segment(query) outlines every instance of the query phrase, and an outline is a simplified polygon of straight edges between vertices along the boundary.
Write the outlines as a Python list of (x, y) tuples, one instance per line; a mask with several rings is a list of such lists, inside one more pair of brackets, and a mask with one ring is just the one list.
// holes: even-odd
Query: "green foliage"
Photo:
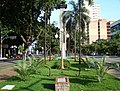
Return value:
[(70, 68), (71, 65), (69, 60), (64, 60), (64, 67), (66, 68)]
[[(61, 65), (61, 60), (57, 60), (52, 67), (53, 68), (57, 69), (61, 69), (62, 63)], [(69, 61), (68, 60), (64, 60), (64, 67), (66, 68), (70, 68), (70, 66), (71, 66)]]
[(45, 65), (45, 67), (49, 69), (48, 72), (48, 76), (51, 76), (52, 73), (51, 68), (49, 65)]
[(56, 61), (52, 67), (52, 68), (57, 69), (61, 69), (61, 61), (57, 60), (59, 61)]
[[(87, 39), (88, 39), (86, 35), (87, 35), (85, 31), (85, 26), (87, 26), (88, 21), (89, 23), (90, 18), (87, 14), (89, 13), (84, 4), (83, 3), (84, 2), (80, 2), (83, 4), (80, 5), (81, 12), (81, 16), (80, 16), (78, 15), (80, 14), (76, 14), (79, 12), (79, 3), (76, 3), (75, 1), (71, 1), (68, 3), (72, 6), (72, 10), (66, 11), (64, 11), (62, 15), (63, 17), (62, 21), (63, 23), (63, 28), (65, 28), (66, 26), (67, 31), (70, 36), (68, 40), (68, 47), (69, 45), (68, 49), (69, 53), (70, 51), (74, 51), (75, 50), (73, 45), (76, 45), (76, 49), (79, 50), (78, 47), (79, 49), (79, 41), (78, 43), (79, 39), (81, 39), (81, 43), (85, 43)], [(76, 30), (78, 30), (77, 24), (78, 25), (80, 24), (78, 23), (81, 22), (81, 29), (80, 33)], [(80, 17), (81, 17), (81, 21), (80, 22), (79, 20)], [(80, 37), (81, 37), (83, 38), (79, 38)], [(79, 36), (80, 35), (82, 36)]]
[(106, 57), (105, 56), (101, 59), (96, 59), (95, 57), (89, 58), (88, 57), (86, 58), (88, 62), (89, 66), (90, 67), (91, 67), (95, 68), (97, 76), (98, 76), (98, 81), (101, 82), (107, 70), (108, 72), (109, 68), (109, 67), (106, 62)]
[(9, 30), (6, 26), (1, 23), (1, 20), (0, 22), (0, 32), (1, 30), (0, 34), (1, 36), (0, 37), (8, 37), (8, 35), (7, 34), (13, 30)]
[[(98, 83), (96, 77), (96, 72), (95, 70), (91, 68), (91, 70), (87, 71), (81, 71), (81, 73), (80, 77), (77, 77), (76, 75), (76, 71), (78, 70), (77, 66), (79, 65), (78, 62), (72, 61), (70, 61), (71, 65), (71, 68), (74, 68), (72, 69), (65, 69), (63, 74), (62, 72), (61, 74), (61, 70), (57, 69), (52, 69), (51, 67), (52, 75), (50, 76), (47, 75), (48, 71), (48, 69), (44, 67), (41, 68), (41, 75), (33, 74), (31, 75), (30, 80), (24, 81), (26, 82), (22, 81), (19, 81), (19, 80), (15, 78), (15, 76), (9, 79), (8, 79), (5, 81), (0, 82), (0, 88), (1, 88), (7, 84), (15, 84), (15, 87), (11, 90), (14, 91), (55, 91), (55, 80), (56, 76), (69, 76), (70, 86), (70, 91), (119, 91), (120, 89), (120, 80), (115, 78), (108, 74), (107, 73), (104, 77), (105, 80), (102, 81), (102, 83)], [(55, 61), (47, 61), (47, 65), (51, 66)]]
[(116, 68), (120, 73), (120, 63), (116, 63)]
[(17, 68), (16, 66), (15, 70), (18, 74), (20, 79), (25, 81), (26, 79), (27, 81), (30, 76), (31, 72), (29, 71), (30, 65), (28, 64), (29, 63), (24, 60), (20, 60), (22, 61), (18, 61), (17, 66), (16, 64)]
[(94, 52), (100, 55), (115, 55), (120, 56), (120, 38), (119, 40), (120, 36), (120, 32), (117, 32), (115, 35), (114, 34), (110, 40), (106, 40), (102, 39), (98, 40), (95, 42), (89, 45), (82, 45), (83, 48), (82, 51), (84, 54), (93, 53)]
[(117, 32), (116, 34), (112, 36), (112, 39), (119, 40), (120, 36), (120, 32)]
[(120, 63), (119, 62), (115, 63), (117, 62), (113, 63), (112, 62), (110, 68), (112, 69), (112, 68), (120, 72)]
[(40, 59), (35, 57), (35, 56), (32, 55), (31, 57), (28, 57), (28, 61), (23, 60), (19, 61), (18, 62), (16, 66), (17, 66), (15, 69), (15, 71), (19, 74), (19, 78), (22, 80), (24, 80), (24, 81), (29, 79), (31, 74), (35, 74), (39, 73), (39, 68), (42, 67), (43, 67), (44, 61)]
[[(39, 39), (43, 41), (41, 43), (43, 47), (44, 45), (44, 36), (45, 38), (44, 33), (46, 33), (47, 47), (50, 47), (50, 41), (48, 40), (51, 40), (50, 35), (50, 31), (52, 31), (52, 28), (49, 32), (48, 26), (49, 28), (49, 24), (46, 24), (46, 31), (44, 31), (45, 29), (45, 21), (47, 21), (51, 14), (51, 11), (54, 9), (54, 5), (59, 3), (62, 1), (60, 0), (26, 0), (22, 0), (15, 1), (17, 0), (12, 0), (4, 1), (6, 0), (1, 0), (0, 5), (0, 12), (2, 12), (2, 14), (0, 14), (0, 27), (2, 27), (1, 24), (7, 27), (6, 28), (6, 29), (9, 28), (9, 32), (11, 30), (17, 34), (19, 34), (23, 41), (25, 45), (25, 53), (27, 52), (26, 50), (28, 49), (29, 45), (31, 45), (34, 41)], [(45, 13), (42, 12), (46, 12), (48, 16), (47, 15), (47, 19), (45, 19)], [(44, 16), (41, 16), (41, 14), (44, 14)], [(39, 16), (39, 20), (38, 22), (38, 18)], [(14, 12), (11, 12), (12, 11)]]
[(85, 58), (81, 58), (81, 64), (80, 65), (81, 69), (85, 70), (91, 67), (90, 66), (88, 63), (88, 58), (87, 57)]
[(23, 53), (24, 47), (23, 45), (19, 45), (18, 50)]
[(54, 60), (56, 58), (58, 57), (58, 54), (55, 54), (52, 56)]
[(38, 69), (44, 65), (44, 60), (39, 59), (41, 58), (36, 58), (33, 54), (31, 57), (28, 57), (29, 62), (28, 62), (30, 66), (29, 70), (32, 74), (36, 74), (40, 72), (38, 72), (39, 70)]

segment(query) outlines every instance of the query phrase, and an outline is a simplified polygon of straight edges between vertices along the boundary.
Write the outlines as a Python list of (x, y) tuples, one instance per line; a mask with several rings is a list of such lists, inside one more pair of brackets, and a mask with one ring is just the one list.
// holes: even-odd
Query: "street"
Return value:
[[(6, 66), (11, 66), (15, 64), (17, 64), (15, 63), (19, 60), (14, 60), (16, 59), (12, 60), (8, 60), (4, 61), (0, 60), (0, 69), (3, 68), (8, 67)], [(108, 59), (106, 61), (111, 63), (112, 62), (116, 62), (120, 63), (120, 57), (112, 56), (108, 57), (105, 57)], [(102, 58), (102, 56), (93, 56), (96, 58)], [(91, 57), (91, 56), (90, 55), (90, 57)]]
[[(120, 60), (120, 57), (114, 56), (106, 56), (106, 61), (110, 63), (113, 62), (118, 62), (119, 64)], [(93, 56), (96, 58), (102, 58), (104, 56)]]

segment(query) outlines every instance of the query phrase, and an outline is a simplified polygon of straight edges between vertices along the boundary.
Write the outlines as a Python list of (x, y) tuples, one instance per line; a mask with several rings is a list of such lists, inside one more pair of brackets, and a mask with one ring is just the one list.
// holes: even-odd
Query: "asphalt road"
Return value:
[[(9, 60), (3, 60), (5, 61), (0, 60), (0, 69), (3, 68), (4, 68), (8, 66), (12, 66), (12, 65), (16, 64), (16, 63), (18, 60), (13, 59), (15, 60), (11, 59)], [(109, 57), (108, 56), (106, 61), (109, 62), (116, 62), (120, 63), (120, 57), (112, 56)], [(93, 56), (97, 58), (102, 58), (102, 56)]]
[(15, 60), (11, 59), (9, 60), (0, 60), (0, 69), (4, 68), (8, 66), (11, 66), (17, 63), (18, 60)]
[[(120, 63), (120, 57), (114, 56), (107, 56), (106, 59), (106, 61), (111, 63), (112, 62), (116, 62)], [(102, 56), (93, 56), (97, 58), (102, 58)]]

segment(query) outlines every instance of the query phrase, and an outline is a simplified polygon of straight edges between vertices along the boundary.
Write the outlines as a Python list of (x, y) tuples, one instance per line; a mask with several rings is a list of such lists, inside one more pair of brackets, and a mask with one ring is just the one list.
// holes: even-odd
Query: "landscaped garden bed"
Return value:
[[(103, 82), (100, 82), (98, 81), (95, 69), (91, 68), (88, 70), (86, 70), (83, 66), (83, 69), (81, 71), (80, 76), (78, 76), (78, 69), (79, 65), (78, 62), (76, 62), (72, 60), (71, 62), (70, 60), (71, 67), (65, 68), (63, 73), (61, 73), (61, 69), (58, 69), (52, 68), (53, 64), (57, 61), (47, 61), (47, 64), (44, 64), (50, 67), (50, 70), (49, 69), (49, 68), (45, 66), (41, 66), (36, 73), (30, 75), (27, 80), (22, 81), (22, 80), (17, 77), (19, 76), (14, 76), (11, 78), (7, 80), (0, 83), (0, 88), (1, 88), (6, 85), (15, 85), (15, 86), (12, 91), (54, 91), (55, 89), (55, 80), (56, 76), (67, 76), (69, 77), (70, 87), (70, 91), (110, 91), (108, 90), (113, 91), (111, 90), (115, 91), (120, 90), (120, 80), (113, 77), (106, 73), (102, 81)], [(49, 77), (49, 70), (50, 72), (51, 70), (51, 74)]]

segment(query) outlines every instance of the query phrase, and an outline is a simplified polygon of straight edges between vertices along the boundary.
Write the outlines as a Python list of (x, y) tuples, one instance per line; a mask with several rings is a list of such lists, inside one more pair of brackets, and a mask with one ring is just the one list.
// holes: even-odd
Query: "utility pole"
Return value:
[(3, 41), (9, 37), (6, 35), (2, 37), (0, 34), (0, 58), (2, 58), (2, 54), (3, 50), (2, 52), (3, 47), (2, 44), (3, 46)]

